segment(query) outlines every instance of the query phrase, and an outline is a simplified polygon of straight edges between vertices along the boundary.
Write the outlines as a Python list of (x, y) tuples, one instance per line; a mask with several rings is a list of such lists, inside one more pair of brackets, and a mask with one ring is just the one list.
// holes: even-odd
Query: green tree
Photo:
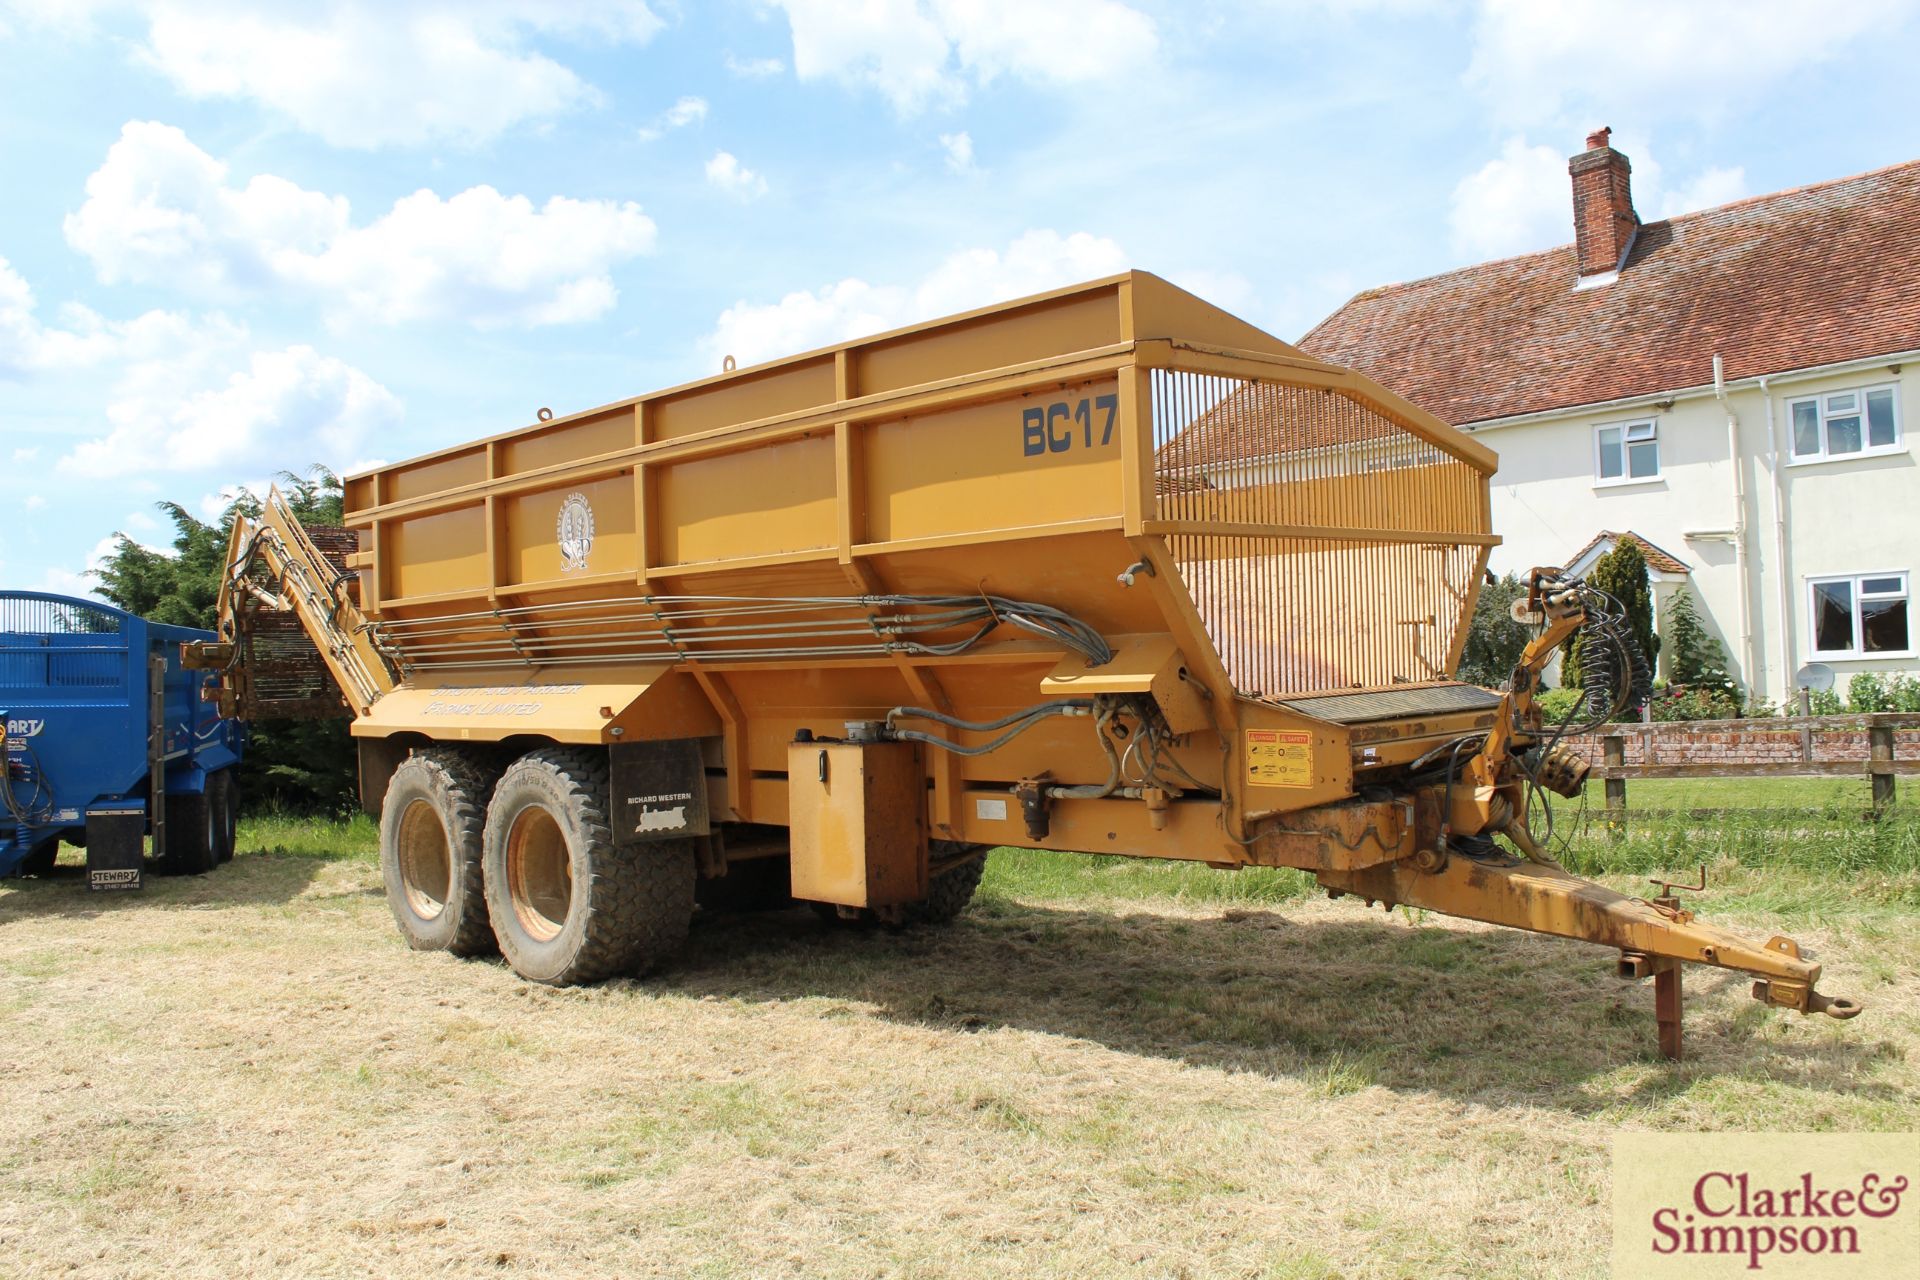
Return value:
[[(1599, 558), (1587, 576), (1588, 585), (1611, 596), (1625, 614), (1628, 630), (1645, 655), (1650, 668), (1655, 664), (1661, 638), (1654, 632), (1654, 607), (1650, 582), (1643, 553), (1633, 538), (1621, 537), (1612, 551)], [(1584, 638), (1578, 633), (1566, 644), (1561, 681), (1566, 687), (1577, 688), (1580, 684), (1580, 652)]]
[(1510, 573), (1481, 587), (1463, 648), (1458, 678), (1463, 681), (1489, 687), (1505, 688), (1532, 634), (1528, 627), (1513, 620), (1510, 611), (1512, 603), (1527, 596), (1527, 585)]
[[(215, 626), (222, 565), (234, 517), (259, 514), (259, 502), (250, 494), (242, 494), (214, 524), (201, 521), (178, 502), (156, 504), (173, 525), (172, 553), (143, 547), (122, 533), (107, 560), (95, 571), (102, 596), (127, 611), (162, 623), (207, 629)], [(241, 770), (240, 785), (250, 807), (339, 811), (352, 805), (356, 786), (356, 755), (346, 720), (266, 720), (253, 723), (250, 744)], [(304, 475), (282, 472), (276, 477), (292, 511), (305, 524), (338, 524), (342, 518), (342, 485), (337, 475), (317, 464)]]
[(1669, 602), (1663, 637), (1668, 653), (1669, 683), (1676, 685), (1699, 685), (1730, 689), (1734, 682), (1726, 670), (1724, 649), (1701, 622), (1690, 588), (1684, 583)]

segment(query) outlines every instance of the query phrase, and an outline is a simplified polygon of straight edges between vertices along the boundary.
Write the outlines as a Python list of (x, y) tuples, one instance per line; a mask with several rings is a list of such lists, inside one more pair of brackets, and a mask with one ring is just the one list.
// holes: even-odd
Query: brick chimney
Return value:
[(1569, 160), (1580, 280), (1619, 269), (1640, 224), (1632, 205), (1628, 157), (1610, 147), (1610, 127), (1603, 127), (1587, 136), (1587, 150)]

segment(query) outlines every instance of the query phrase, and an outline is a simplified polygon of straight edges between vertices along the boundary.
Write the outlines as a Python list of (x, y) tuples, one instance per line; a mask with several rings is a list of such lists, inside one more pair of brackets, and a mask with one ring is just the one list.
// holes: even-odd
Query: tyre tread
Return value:
[(544, 748), (521, 758), (509, 769), (545, 768), (558, 780), (592, 850), (582, 942), (565, 968), (546, 981), (556, 987), (591, 983), (620, 975), (639, 975), (658, 965), (686, 941), (694, 905), (693, 847), (686, 841), (670, 841), (623, 847), (615, 845), (608, 811), (609, 765), (603, 753), (577, 748)]
[[(931, 877), (926, 898), (905, 908), (906, 923), (913, 925), (937, 925), (949, 923), (963, 913), (970, 904), (982, 878), (986, 861), (985, 850), (981, 848), (979, 855), (965, 863), (948, 869)], [(936, 852), (949, 853), (958, 852), (961, 846), (936, 841)]]
[(471, 750), (448, 746), (435, 746), (416, 751), (414, 757), (442, 776), (455, 838), (453, 850), (471, 849), (459, 880), (461, 892), (458, 915), (460, 925), (445, 950), (462, 957), (491, 955), (497, 948), (484, 889), (481, 851), (487, 803), (500, 772)]

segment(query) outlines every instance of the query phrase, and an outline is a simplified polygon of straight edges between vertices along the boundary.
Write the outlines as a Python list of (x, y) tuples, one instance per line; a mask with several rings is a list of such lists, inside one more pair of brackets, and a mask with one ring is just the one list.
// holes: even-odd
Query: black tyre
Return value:
[(501, 950), (510, 966), (524, 979), (557, 986), (594, 982), (617, 974), (640, 973), (660, 963), (685, 941), (695, 903), (696, 859), (691, 841), (665, 841), (618, 849), (613, 843), (607, 815), (608, 780), (606, 756), (593, 750), (551, 748), (534, 752), (511, 764), (496, 787), (487, 818), (484, 846), (486, 892)]
[(927, 897), (918, 902), (902, 905), (892, 917), (870, 909), (857, 909), (857, 914), (845, 915), (836, 905), (816, 902), (808, 904), (823, 922), (834, 927), (870, 927), (879, 922), (893, 928), (946, 924), (958, 917), (969, 905), (983, 875), (986, 851), (984, 846), (970, 846), (954, 842), (935, 841), (930, 852), (936, 861), (949, 859), (970, 849), (977, 850), (978, 856), (931, 876)]
[(33, 846), (15, 874), (44, 878), (50, 876), (56, 867), (60, 842), (58, 837), (48, 837)]
[[(970, 904), (983, 875), (986, 857), (985, 848), (977, 848), (978, 855), (965, 863), (951, 867), (931, 877), (928, 895), (923, 901), (905, 907), (906, 923), (928, 925), (949, 923), (963, 913)], [(952, 857), (966, 850), (967, 846), (946, 842), (934, 842), (933, 855), (937, 860)]]
[(164, 855), (155, 861), (153, 869), (156, 874), (166, 876), (206, 874), (216, 865), (217, 829), (219, 825), (211, 799), (212, 775), (208, 780), (209, 790), (197, 795), (180, 794), (165, 796), (166, 837)]
[(730, 864), (726, 875), (698, 881), (696, 899), (703, 910), (731, 913), (749, 913), (781, 910), (792, 906), (790, 863), (787, 857), (761, 857)]
[(233, 769), (224, 769), (209, 776), (207, 783), (207, 800), (213, 825), (214, 861), (216, 865), (230, 862), (234, 856), (237, 840), (238, 788)]
[(386, 793), (381, 816), (381, 863), (388, 903), (401, 933), (413, 950), (443, 950), (465, 956), (490, 954), (496, 947), (484, 888), (483, 841), (486, 808), (495, 776), (478, 758), (457, 748), (437, 747), (415, 752), (396, 769)]

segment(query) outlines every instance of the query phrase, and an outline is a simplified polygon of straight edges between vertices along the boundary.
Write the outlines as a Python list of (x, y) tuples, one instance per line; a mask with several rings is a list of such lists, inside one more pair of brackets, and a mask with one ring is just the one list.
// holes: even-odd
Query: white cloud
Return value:
[(1664, 193), (1659, 200), (1657, 216), (1663, 218), (1715, 207), (1741, 199), (1749, 195), (1744, 168), (1736, 166), (1729, 168), (1716, 167), (1705, 170), (1686, 185)]
[(680, 98), (652, 122), (637, 131), (641, 141), (654, 141), (671, 131), (704, 121), (709, 113), (709, 105), (706, 100), (697, 96), (688, 95)]
[(257, 0), (148, 0), (127, 5), (144, 14), (148, 33), (139, 55), (191, 98), (251, 99), (337, 146), (362, 147), (447, 141), (476, 145), (520, 124), (545, 119), (600, 99), (596, 91), (569, 68), (525, 46), (530, 35), (589, 41), (597, 45), (645, 43), (662, 25), (643, 0), (416, 0), (403, 6), (353, 0), (317, 5), (289, 0), (264, 4)]
[(706, 163), (705, 172), (708, 182), (726, 192), (744, 200), (752, 200), (764, 195), (769, 188), (763, 176), (742, 165), (733, 154), (720, 150)]
[(772, 57), (741, 59), (730, 53), (725, 56), (724, 65), (729, 74), (742, 79), (759, 79), (777, 76), (785, 70), (785, 64), (781, 59)]
[(946, 154), (946, 164), (950, 171), (957, 173), (965, 173), (974, 170), (974, 147), (969, 133), (963, 131), (940, 135), (939, 140)]
[[(93, 367), (113, 358), (149, 358), (157, 350), (174, 346), (184, 337), (222, 330), (226, 323), (221, 317), (197, 323), (182, 313), (150, 311), (128, 321), (109, 321), (84, 306), (71, 304), (61, 309), (62, 327), (47, 326), (38, 318), (36, 301), (29, 284), (0, 257), (0, 378), (15, 379), (44, 371)], [(13, 455), (15, 462), (31, 459), (37, 451), (19, 448)]]
[[(1453, 248), (1463, 260), (1483, 260), (1530, 252), (1573, 242), (1572, 191), (1568, 164), (1573, 148), (1564, 153), (1515, 135), (1504, 143), (1500, 155), (1460, 180), (1453, 192), (1450, 215)], [(1611, 144), (1630, 159), (1634, 207), (1643, 220), (1650, 221), (1724, 204), (1749, 195), (1742, 167), (1707, 167), (1686, 181), (1670, 185), (1664, 168), (1645, 137), (1615, 134)]]
[(914, 285), (876, 285), (853, 277), (814, 291), (792, 292), (773, 304), (736, 303), (722, 314), (705, 344), (716, 366), (722, 356), (732, 355), (742, 364), (749, 364), (1125, 270), (1127, 257), (1115, 241), (1082, 233), (1063, 236), (1051, 230), (1031, 230), (1002, 250), (982, 248), (954, 253)]
[(37, 459), (40, 451), (37, 447), (18, 447), (11, 452), (10, 459), (15, 466), (23, 466)]
[(665, 121), (670, 127), (677, 128), (704, 120), (709, 113), (709, 105), (706, 100), (697, 96), (688, 95), (679, 98), (665, 114)]
[(85, 35), (90, 29), (96, 12), (112, 5), (113, 0), (0, 0), (0, 11), (18, 19), (27, 27), (58, 32), (73, 36)]
[(1646, 111), (1645, 103), (1658, 102), (1662, 110), (1724, 112), (1764, 92), (1787, 71), (1830, 58), (1861, 36), (1888, 29), (1916, 9), (1915, 0), (1862, 0), (1840, 5), (1807, 4), (1804, 0), (1606, 0), (1482, 0), (1474, 31), (1475, 49), (1466, 78), (1510, 120), (1537, 125), (1556, 121), (1563, 111), (1599, 112), (1598, 118), (1578, 122), (1589, 128), (1605, 117)]
[(165, 471), (266, 471), (295, 462), (355, 457), (370, 442), (398, 426), (402, 415), (399, 399), (359, 370), (302, 344), (273, 352), (235, 353), (231, 342), (183, 349), (172, 358), (143, 361), (130, 366), (105, 412), (112, 429), (104, 436), (82, 442), (56, 464), (62, 474), (97, 477)]
[(74, 329), (49, 328), (36, 316), (37, 302), (29, 285), (4, 258), (0, 258), (0, 378), (17, 378), (36, 370), (89, 364), (105, 355), (114, 341), (98, 318), (78, 308), (73, 310)]
[(45, 499), (41, 494), (28, 494), (24, 500), (24, 509), (30, 512), (44, 509), (47, 504)]
[(1571, 184), (1567, 169), (1568, 158), (1549, 147), (1528, 145), (1522, 137), (1508, 138), (1499, 156), (1459, 181), (1453, 192), (1450, 219), (1453, 246), (1458, 254), (1475, 260), (1502, 257), (1564, 243), (1572, 237)]
[(1005, 74), (1039, 84), (1079, 84), (1120, 76), (1143, 64), (1159, 46), (1156, 25), (1145, 13), (1118, 0), (1052, 0), (1040, 5), (1021, 0), (773, 0), (787, 14), (792, 35), (794, 69), (801, 80), (828, 78), (879, 90), (902, 114), (963, 101), (971, 89)]
[[(84, 569), (78, 572), (59, 566), (46, 569), (40, 581), (28, 589), (62, 595), (85, 598), (104, 599), (99, 594), (99, 582), (94, 575), (119, 548), (119, 535), (115, 534), (98, 540), (87, 556)], [(147, 548), (170, 557), (176, 554), (171, 548)]]
[(292, 291), (322, 304), (334, 320), (361, 319), (390, 324), (432, 319), (459, 319), (481, 328), (565, 323), (593, 319), (615, 305), (611, 266), (652, 250), (656, 226), (636, 204), (554, 197), (537, 209), (525, 196), (505, 196), (489, 186), (472, 187), (446, 199), (425, 189), (403, 198), (372, 223), (355, 226), (347, 198), (309, 191), (275, 175), (256, 176), (240, 187), (228, 182), (228, 167), (195, 146), (178, 128), (151, 122), (130, 122), (86, 184), (87, 200), (64, 221), (67, 241), (91, 259), (102, 281), (159, 284), (222, 299)]
[(219, 520), (234, 502), (247, 495), (263, 502), (273, 483), (268, 480), (256, 480), (246, 482), (223, 485), (218, 489), (202, 495), (196, 504), (201, 518), (209, 522)]

